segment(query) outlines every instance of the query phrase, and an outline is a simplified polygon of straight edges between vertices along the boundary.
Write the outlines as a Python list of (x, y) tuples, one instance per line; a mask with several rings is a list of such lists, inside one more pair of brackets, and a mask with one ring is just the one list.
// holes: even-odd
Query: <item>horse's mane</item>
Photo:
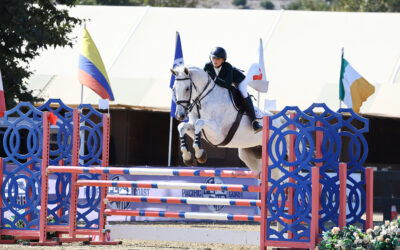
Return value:
[(193, 74), (199, 73), (203, 74), (203, 75), (207, 73), (201, 68), (194, 66), (187, 66), (183, 65), (179, 65), (175, 67), (174, 66), (174, 70), (178, 72), (180, 76), (181, 75), (185, 76), (186, 75), (184, 71), (186, 67), (188, 69), (190, 73), (195, 73)]

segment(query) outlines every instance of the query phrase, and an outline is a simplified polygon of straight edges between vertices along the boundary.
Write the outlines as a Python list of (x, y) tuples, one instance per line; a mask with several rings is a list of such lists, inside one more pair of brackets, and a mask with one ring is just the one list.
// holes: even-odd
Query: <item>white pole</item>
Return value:
[(84, 103), (83, 102), (83, 93), (84, 87), (83, 89), (83, 84), (81, 84), (81, 95), (80, 104)]
[[(168, 155), (168, 167), (172, 166), (171, 165), (171, 160), (172, 138), (172, 132), (173, 118), (170, 112), (170, 119), (169, 134), (169, 138)], [(177, 31), (176, 33), (175, 48), (177, 43), (179, 33)], [(171, 103), (171, 110), (172, 108), (172, 101)], [(175, 54), (174, 55), (175, 57)], [(175, 58), (174, 59), (175, 61)]]
[(173, 122), (173, 118), (170, 114), (170, 124), (169, 128), (170, 126), (169, 137), (169, 141), (168, 156), (168, 167), (172, 166), (171, 165), (171, 156), (172, 140), (172, 128)]
[(109, 72), (122, 52), (128, 43), (130, 39), (135, 32), (139, 25), (140, 24), (147, 13), (150, 7), (151, 6), (147, 6), (144, 11), (142, 15), (137, 22), (132, 28), (131, 31), (123, 44), (120, 48), (120, 49), (116, 54), (112, 60), (111, 64), (108, 67), (106, 71)]
[[(83, 157), (84, 153), (85, 137), (85, 134), (83, 130), (80, 130), (80, 141), (79, 154), (78, 158), (81, 154)], [(80, 104), (83, 104), (83, 94), (84, 88), (82, 83), (81, 86), (81, 99)], [(83, 166), (84, 165), (84, 161), (80, 159), (79, 160), (79, 164)], [(84, 122), (80, 122), (80, 127), (86, 126)], [(78, 112), (82, 114), (82, 110), (78, 110)]]
[(277, 26), (278, 25), (281, 18), (284, 12), (284, 9), (281, 9), (279, 14), (270, 30), (270, 31), (265, 40), (264, 47), (265, 48), (269, 42)]

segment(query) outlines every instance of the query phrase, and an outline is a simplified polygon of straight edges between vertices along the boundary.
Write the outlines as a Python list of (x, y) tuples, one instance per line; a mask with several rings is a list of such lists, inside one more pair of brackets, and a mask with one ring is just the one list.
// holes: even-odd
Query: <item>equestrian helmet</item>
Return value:
[(214, 56), (218, 58), (221, 58), (225, 60), (227, 59), (227, 54), (224, 48), (220, 47), (215, 47), (215, 49), (214, 47), (210, 53), (210, 59), (213, 55)]

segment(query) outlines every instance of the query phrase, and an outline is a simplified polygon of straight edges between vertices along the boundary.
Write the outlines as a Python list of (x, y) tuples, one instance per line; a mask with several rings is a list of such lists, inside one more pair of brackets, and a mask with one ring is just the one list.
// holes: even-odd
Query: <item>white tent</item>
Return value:
[[(86, 25), (101, 54), (109, 76), (116, 101), (110, 104), (134, 107), (153, 108), (168, 111), (171, 103), (171, 92), (169, 88), (170, 74), (169, 68), (173, 65), (176, 31), (180, 31), (185, 64), (202, 67), (207, 60), (210, 50), (215, 46), (222, 46), (228, 51), (228, 61), (240, 69), (247, 70), (255, 58), (260, 37), (264, 42), (264, 53), (267, 78), (270, 82), (269, 92), (261, 95), (261, 109), (265, 98), (277, 101), (277, 111), (288, 105), (297, 106), (304, 109), (314, 102), (324, 102), (335, 111), (339, 107), (338, 94), (341, 48), (345, 47), (345, 57), (360, 74), (376, 87), (376, 91), (361, 108), (361, 113), (400, 117), (400, 77), (395, 77), (400, 58), (400, 34), (397, 29), (400, 22), (400, 14), (384, 13), (361, 13), (251, 10), (129, 7), (79, 6), (69, 10), (72, 16), (89, 19)], [(31, 68), (35, 70), (35, 74), (30, 80), (30, 87), (39, 91), (44, 98), (60, 98), (68, 105), (80, 104), (81, 85), (77, 81), (78, 61), (82, 28), (80, 27), (73, 31), (79, 40), (73, 48), (59, 48), (46, 50), (30, 64)], [(98, 96), (86, 87), (84, 93), (84, 103), (98, 104)]]

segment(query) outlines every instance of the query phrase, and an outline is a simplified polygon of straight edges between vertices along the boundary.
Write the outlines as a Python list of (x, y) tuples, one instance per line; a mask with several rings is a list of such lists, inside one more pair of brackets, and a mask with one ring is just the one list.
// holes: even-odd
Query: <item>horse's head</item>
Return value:
[(178, 120), (182, 121), (186, 119), (188, 114), (192, 109), (195, 103), (203, 92), (202, 92), (208, 85), (204, 87), (205, 84), (209, 83), (207, 73), (200, 69), (195, 67), (188, 68), (183, 66), (180, 66), (170, 70), (175, 76), (175, 82), (173, 88), (173, 92), (174, 100), (177, 105), (176, 109), (175, 116)]

